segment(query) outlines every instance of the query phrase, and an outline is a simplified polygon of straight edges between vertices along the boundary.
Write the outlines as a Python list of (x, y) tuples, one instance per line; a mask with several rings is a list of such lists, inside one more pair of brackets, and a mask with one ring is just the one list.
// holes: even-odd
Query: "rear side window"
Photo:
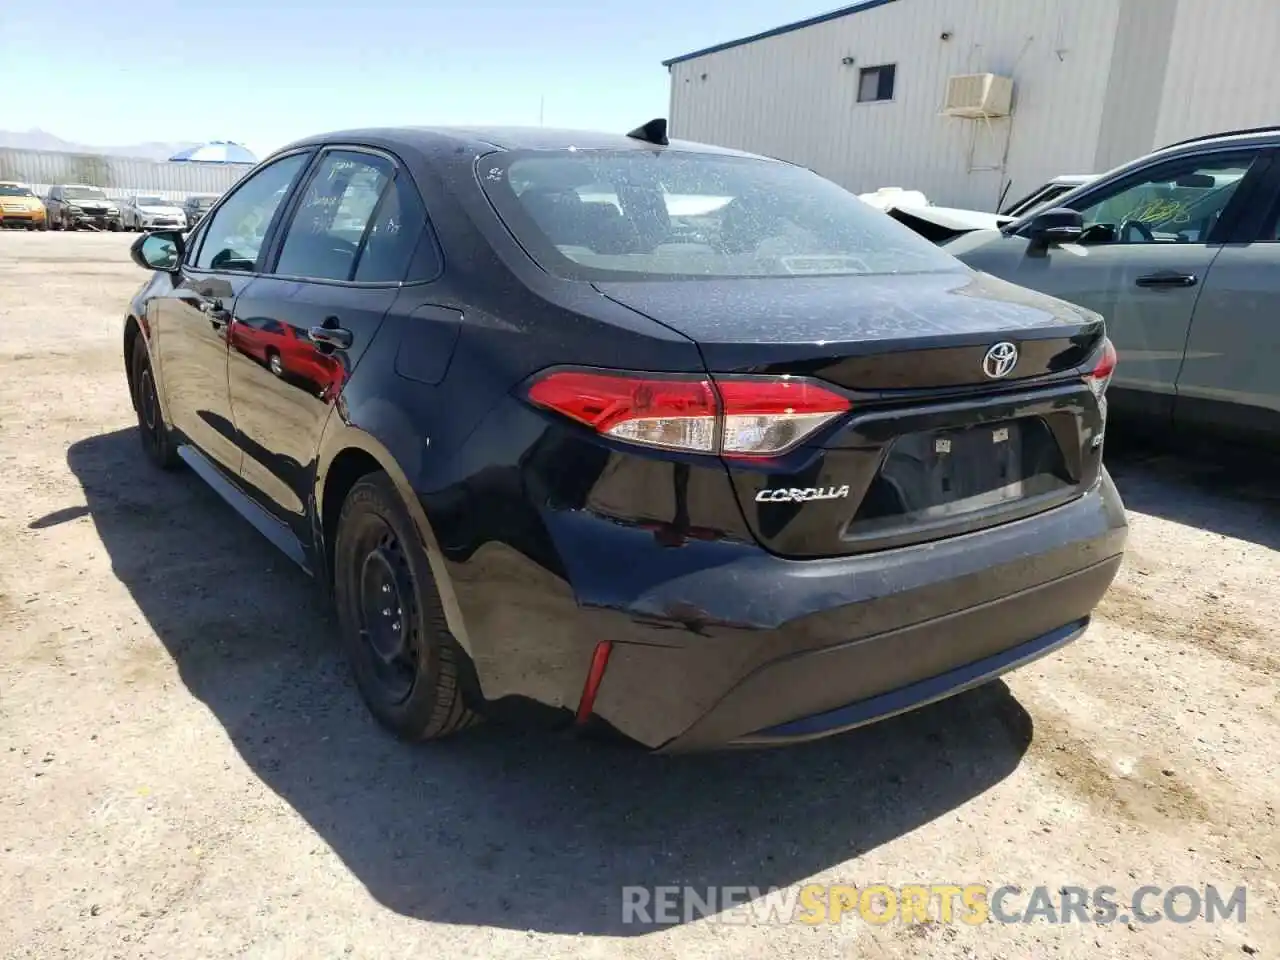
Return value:
[(425, 216), (412, 185), (387, 157), (356, 151), (331, 151), (324, 156), (304, 190), (283, 242), (275, 270), (280, 275), (340, 281), (395, 282), (403, 280), (416, 241), (422, 232)]
[(814, 173), (789, 164), (758, 159), (677, 151), (626, 150), (622, 151), (531, 151), (489, 155), (478, 160), (479, 179), (507, 227), (541, 267), (554, 274), (577, 279), (616, 279), (888, 274), (961, 269), (959, 262), (922, 237)]
[(426, 215), (416, 190), (408, 175), (401, 171), (388, 185), (369, 227), (354, 279), (361, 282), (397, 282), (404, 279), (416, 245), (424, 232)]
[(333, 151), (324, 155), (303, 191), (286, 233), (274, 272), (280, 275), (345, 281), (353, 278), (363, 239), (384, 190), (394, 175), (393, 165), (383, 157), (355, 152)]

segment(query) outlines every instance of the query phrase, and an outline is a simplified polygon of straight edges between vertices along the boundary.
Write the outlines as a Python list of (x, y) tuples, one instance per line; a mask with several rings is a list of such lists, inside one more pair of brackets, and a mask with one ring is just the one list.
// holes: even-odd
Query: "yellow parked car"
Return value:
[(25, 184), (0, 180), (0, 227), (24, 227), (29, 230), (47, 230), (46, 210), (43, 203)]

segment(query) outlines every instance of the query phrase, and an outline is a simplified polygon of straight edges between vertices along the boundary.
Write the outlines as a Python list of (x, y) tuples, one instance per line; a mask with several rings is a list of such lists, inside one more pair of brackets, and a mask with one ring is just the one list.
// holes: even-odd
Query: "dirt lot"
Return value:
[[(0, 234), (0, 461), (6, 486), (0, 507), (0, 951), (7, 957), (753, 957), (1196, 957), (1280, 955), (1280, 750), (1280, 509), (1273, 465), (1249, 459), (1221, 469), (1210, 459), (1109, 452), (1133, 521), (1127, 564), (1088, 636), (1063, 653), (984, 689), (849, 736), (786, 751), (663, 759), (614, 748), (487, 728), (447, 745), (408, 748), (390, 740), (368, 720), (338, 656), (329, 616), (307, 580), (190, 474), (159, 475), (141, 462), (122, 374), (120, 316), (142, 276), (128, 261), (126, 235)], [(926, 883), (1115, 886), (1123, 897), (1142, 884), (1248, 886), (1246, 923), (900, 926), (724, 923), (726, 916), (657, 928), (620, 923), (623, 885), (795, 885), (807, 883)]]

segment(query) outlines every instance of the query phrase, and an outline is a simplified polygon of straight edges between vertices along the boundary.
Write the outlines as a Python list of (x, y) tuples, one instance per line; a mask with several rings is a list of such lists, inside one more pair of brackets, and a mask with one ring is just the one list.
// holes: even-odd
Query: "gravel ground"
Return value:
[[(367, 719), (338, 654), (330, 617), (311, 584), (191, 474), (160, 475), (142, 464), (122, 375), (120, 317), (142, 276), (128, 261), (126, 235), (0, 234), (0, 455), (6, 491), (0, 502), (0, 885), (0, 952), (7, 957), (699, 957), (1198, 957), (1280, 955), (1277, 738), (1280, 733), (1280, 512), (1274, 466), (1261, 459), (1108, 452), (1131, 514), (1131, 550), (1087, 638), (997, 684), (851, 735), (792, 750), (672, 758), (489, 727), (440, 746), (404, 747)], [(1247, 886), (1246, 923), (904, 925), (751, 923), (748, 909), (659, 927), (621, 924), (623, 885), (794, 886), (808, 882), (989, 884), (1115, 886), (1123, 897), (1141, 884)]]

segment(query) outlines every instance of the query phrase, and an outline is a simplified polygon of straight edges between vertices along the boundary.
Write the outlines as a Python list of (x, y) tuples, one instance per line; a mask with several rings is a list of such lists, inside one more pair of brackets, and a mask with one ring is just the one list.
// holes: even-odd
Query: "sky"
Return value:
[(421, 0), (220, 0), (0, 0), (0, 89), (6, 91), (0, 126), (11, 131), (39, 128), (68, 140), (96, 145), (225, 139), (243, 143), (260, 156), (297, 138), (330, 130), (370, 125), (522, 124), (624, 132), (668, 111), (668, 75), (662, 60), (829, 10), (838, 0)]

